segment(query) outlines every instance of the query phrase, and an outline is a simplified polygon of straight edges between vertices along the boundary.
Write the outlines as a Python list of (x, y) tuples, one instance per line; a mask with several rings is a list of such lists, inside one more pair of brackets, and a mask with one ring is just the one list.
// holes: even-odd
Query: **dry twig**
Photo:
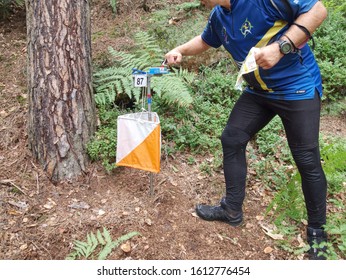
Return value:
[(17, 189), (22, 193), (25, 195), (27, 195), (27, 193), (20, 187), (14, 183), (14, 180), (6, 179), (4, 180), (0, 180), (0, 185), (12, 186), (13, 187)]

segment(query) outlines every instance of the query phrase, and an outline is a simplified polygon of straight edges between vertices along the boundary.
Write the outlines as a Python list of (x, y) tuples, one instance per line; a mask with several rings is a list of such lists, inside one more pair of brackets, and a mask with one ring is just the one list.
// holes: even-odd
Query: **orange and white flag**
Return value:
[(161, 144), (161, 134), (160, 121), (157, 113), (151, 112), (142, 112), (138, 113), (133, 113), (119, 116), (117, 120), (117, 141), (116, 164), (118, 166), (124, 166), (131, 167), (156, 173), (160, 172)]

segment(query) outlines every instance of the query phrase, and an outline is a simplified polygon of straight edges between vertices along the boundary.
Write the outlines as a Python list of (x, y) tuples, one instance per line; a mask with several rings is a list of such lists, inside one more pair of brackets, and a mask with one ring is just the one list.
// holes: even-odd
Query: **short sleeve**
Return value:
[(211, 47), (216, 48), (220, 47), (222, 44), (222, 43), (218, 36), (217, 31), (217, 25), (216, 27), (217, 22), (216, 19), (217, 15), (217, 11), (215, 7), (210, 14), (207, 25), (201, 35), (202, 40)]
[(298, 17), (302, 14), (303, 14), (309, 11), (318, 1), (319, 0), (268, 0), (269, 8), (270, 10), (277, 19), (282, 19), (288, 22), (292, 22)]

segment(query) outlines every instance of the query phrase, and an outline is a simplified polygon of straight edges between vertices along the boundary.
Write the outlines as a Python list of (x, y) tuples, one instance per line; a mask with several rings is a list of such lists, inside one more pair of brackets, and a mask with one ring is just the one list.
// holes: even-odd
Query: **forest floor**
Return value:
[[(281, 249), (266, 230), (272, 226), (264, 213), (273, 196), (260, 182), (249, 176), (244, 211), (245, 219), (243, 225), (235, 228), (219, 222), (207, 222), (198, 218), (194, 212), (195, 203), (218, 203), (224, 192), (223, 173), (207, 175), (200, 171), (199, 164), (209, 161), (208, 157), (198, 157), (194, 165), (188, 164), (188, 154), (181, 154), (164, 159), (161, 165), (161, 172), (154, 177), (154, 195), (149, 195), (149, 173), (133, 169), (119, 167), (109, 175), (99, 163), (91, 163), (87, 175), (76, 180), (53, 185), (37, 163), (33, 161), (28, 147), (26, 126), (27, 120), (26, 59), (26, 38), (25, 15), (16, 14), (6, 22), (0, 22), (0, 259), (37, 259), (54, 260), (65, 259), (71, 251), (75, 240), (85, 241), (88, 233), (106, 228), (115, 239), (133, 231), (140, 232), (123, 246), (113, 250), (107, 259), (166, 260), (184, 259), (189, 260), (213, 259), (254, 260), (281, 259), (305, 259), (305, 255), (294, 255)], [(143, 9), (134, 4), (142, 1), (120, 1), (123, 5), (120, 14), (114, 17), (107, 1), (93, 1), (99, 3), (93, 8), (92, 15), (93, 34), (98, 34), (98, 39), (93, 41), (93, 57), (101, 57), (110, 44), (121, 48), (132, 41), (126, 34), (120, 38), (111, 38), (99, 32), (107, 28), (123, 29), (123, 23), (138, 22), (138, 11)], [(323, 116), (321, 126), (322, 133), (337, 136), (346, 136), (346, 123), (344, 118), (328, 116)], [(305, 239), (304, 225), (298, 238)]]

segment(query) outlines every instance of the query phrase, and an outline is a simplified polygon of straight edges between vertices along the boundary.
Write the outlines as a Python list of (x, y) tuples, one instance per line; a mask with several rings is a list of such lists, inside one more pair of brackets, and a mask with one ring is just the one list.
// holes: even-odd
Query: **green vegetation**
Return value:
[[(133, 68), (146, 71), (153, 65), (159, 66), (162, 62), (163, 52), (152, 37), (145, 32), (135, 33), (136, 49), (129, 53), (117, 51), (110, 47), (109, 50), (114, 59), (114, 65), (105, 69), (99, 70), (95, 73), (95, 100), (98, 105), (103, 106), (109, 105), (116, 101), (117, 97), (121, 97), (124, 95), (138, 103), (140, 100), (141, 91), (133, 86), (132, 73)], [(190, 79), (188, 73), (183, 71), (173, 71), (172, 74), (166, 75), (160, 79), (153, 77), (151, 82), (151, 86), (158, 96), (168, 103), (173, 103), (182, 106), (188, 106), (192, 101), (190, 94), (190, 90), (186, 85), (186, 79)], [(172, 88), (177, 90), (172, 94)]]
[[(320, 141), (321, 143), (321, 155), (324, 169), (328, 183), (328, 205), (329, 211), (327, 223), (325, 228), (329, 236), (329, 241), (327, 244), (328, 249), (327, 254), (328, 259), (346, 259), (346, 207), (345, 203), (346, 191), (346, 140), (344, 139), (322, 137)], [(300, 185), (301, 185), (300, 176), (296, 170), (290, 177), (280, 183), (275, 185), (277, 191), (272, 201), (267, 209), (267, 215), (272, 219), (278, 230), (281, 234), (285, 234), (287, 238), (284, 241), (280, 241), (280, 246), (286, 250), (300, 254), (302, 250), (294, 244), (295, 237), (297, 236), (299, 229), (307, 219), (306, 212), (304, 205), (304, 200)], [(281, 177), (281, 172), (276, 172), (275, 176)]]
[(114, 14), (116, 14), (117, 10), (117, 5), (118, 3), (117, 2), (119, 1), (115, 0), (110, 0), (110, 5)]
[[(170, 148), (177, 151), (188, 150), (193, 153), (199, 153), (203, 154), (209, 152), (214, 153), (221, 149), (221, 144), (219, 139), (224, 125), (227, 121), (229, 113), (229, 108), (231, 108), (239, 94), (233, 88), (235, 81), (231, 73), (226, 66), (232, 62), (226, 60), (221, 62), (213, 67), (202, 67), (199, 73), (191, 83), (193, 102), (189, 108), (177, 108), (173, 106), (164, 104), (154, 96), (153, 109), (161, 115), (164, 115), (161, 125), (165, 137), (170, 143)], [(223, 78), (229, 74), (229, 79)]]
[(23, 8), (25, 5), (25, 0), (0, 0), (0, 19), (6, 19), (11, 13), (14, 9), (19, 8)]
[(194, 37), (204, 29), (206, 22), (208, 12), (202, 11), (198, 2), (187, 2), (180, 5), (176, 5), (168, 6), (167, 4), (165, 9), (154, 11), (149, 19), (148, 30), (149, 34), (154, 36), (158, 44), (164, 51), (164, 53)]
[(108, 256), (112, 251), (113, 249), (117, 247), (122, 243), (126, 241), (139, 234), (138, 232), (131, 232), (122, 236), (116, 240), (112, 240), (112, 238), (109, 232), (106, 228), (103, 228), (103, 232), (97, 231), (96, 235), (92, 232), (87, 234), (87, 241), (80, 241), (78, 240), (74, 241), (74, 246), (73, 250), (66, 258), (66, 260), (74, 260), (78, 259), (85, 260), (106, 260)]
[(116, 155), (116, 150), (117, 132), (116, 127), (117, 117), (125, 112), (123, 111), (116, 109), (111, 110), (107, 107), (99, 107), (99, 117), (100, 125), (98, 129), (93, 137), (92, 141), (88, 142), (87, 151), (92, 161), (96, 161), (100, 160), (107, 171), (112, 171), (115, 167), (114, 163)]
[(314, 35), (316, 43), (315, 54), (320, 67), (323, 78), (324, 99), (328, 101), (345, 100), (346, 90), (346, 57), (343, 55), (346, 51), (346, 45), (343, 43), (346, 39), (346, 22), (345, 18), (346, 12), (346, 6), (344, 2), (343, 7), (329, 9), (328, 17), (321, 27), (317, 29)]

